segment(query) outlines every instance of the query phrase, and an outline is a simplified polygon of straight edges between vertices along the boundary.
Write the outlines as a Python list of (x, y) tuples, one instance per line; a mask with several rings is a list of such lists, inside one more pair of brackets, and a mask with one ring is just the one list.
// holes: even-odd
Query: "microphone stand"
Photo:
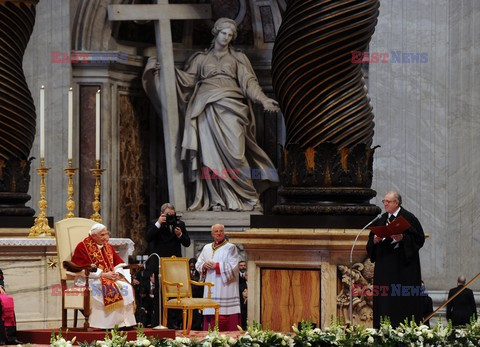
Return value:
[(159, 321), (157, 326), (153, 327), (153, 329), (167, 329), (167, 327), (163, 326), (161, 323), (161, 316), (162, 318), (161, 311), (161, 299), (162, 301), (161, 292), (161, 269), (160, 256), (156, 253), (151, 253), (145, 261), (143, 265), (144, 269), (146, 269), (146, 265), (148, 261), (152, 256), (156, 256), (158, 259), (159, 272), (158, 279), (158, 284), (159, 288), (158, 289), (158, 293), (159, 297), (158, 298), (159, 302), (158, 313), (158, 317)]
[(352, 326), (353, 322), (353, 294), (352, 287), (353, 281), (352, 277), (353, 259), (353, 254), (354, 248), (359, 237), (362, 232), (377, 220), (380, 216), (377, 216), (366, 225), (358, 232), (351, 248), (350, 255), (350, 280), (349, 291), (350, 291), (349, 295), (350, 299), (349, 306), (349, 315), (350, 323)]

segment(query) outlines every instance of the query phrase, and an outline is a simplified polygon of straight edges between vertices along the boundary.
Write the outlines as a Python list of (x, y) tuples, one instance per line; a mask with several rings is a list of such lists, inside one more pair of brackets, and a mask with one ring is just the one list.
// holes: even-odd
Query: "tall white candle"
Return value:
[(68, 92), (68, 158), (69, 160), (73, 158), (73, 90), (71, 87)]
[(96, 160), (100, 160), (100, 127), (101, 129), (100, 120), (100, 90), (98, 90), (96, 94), (96, 147), (95, 156)]
[(39, 105), (40, 111), (40, 156), (41, 158), (45, 158), (45, 89), (44, 85), (42, 85), (40, 91), (40, 107)]

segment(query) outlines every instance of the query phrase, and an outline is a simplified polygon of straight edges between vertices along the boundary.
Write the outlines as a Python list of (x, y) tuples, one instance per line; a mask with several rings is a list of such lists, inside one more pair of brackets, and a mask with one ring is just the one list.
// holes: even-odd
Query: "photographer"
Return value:
[[(161, 213), (158, 219), (148, 230), (146, 234), (146, 240), (149, 244), (150, 253), (156, 253), (161, 257), (170, 257), (174, 255), (178, 257), (182, 257), (181, 246), (187, 247), (190, 246), (191, 241), (185, 226), (185, 223), (179, 219), (176, 215), (174, 206), (170, 203), (166, 203), (161, 206)], [(149, 260), (148, 268), (154, 271), (158, 271), (158, 260), (153, 258)], [(154, 267), (151, 265), (156, 262)]]
[[(161, 257), (169, 257), (173, 256), (182, 257), (181, 246), (189, 247), (191, 243), (190, 238), (186, 229), (185, 223), (176, 216), (175, 208), (171, 203), (166, 203), (161, 206), (161, 213), (158, 219), (154, 224), (150, 226), (146, 234), (146, 240), (149, 245), (149, 254), (156, 253)], [(180, 329), (181, 316), (179, 316), (177, 310), (169, 310), (168, 324), (169, 328)], [(154, 256), (150, 258), (147, 264), (147, 269), (155, 273), (157, 278), (159, 269), (158, 258)], [(152, 326), (158, 325), (158, 313), (154, 311), (152, 319)], [(158, 307), (158, 301), (155, 302), (154, 308)]]

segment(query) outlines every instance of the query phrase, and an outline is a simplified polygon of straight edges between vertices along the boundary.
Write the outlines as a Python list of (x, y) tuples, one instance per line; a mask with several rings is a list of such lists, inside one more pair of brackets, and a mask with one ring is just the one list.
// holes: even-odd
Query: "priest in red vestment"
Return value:
[[(91, 299), (92, 311), (88, 321), (91, 327), (106, 329), (113, 328), (116, 324), (119, 327), (126, 327), (136, 325), (134, 305), (134, 295), (133, 288), (128, 281), (130, 275), (128, 271), (124, 271), (123, 266), (127, 265), (118, 255), (113, 248), (108, 242), (110, 235), (105, 225), (97, 223), (93, 225), (89, 233), (89, 236), (77, 245), (72, 258), (72, 262), (81, 266), (92, 264), (96, 265), (98, 271), (90, 273), (89, 280), (91, 291), (92, 301)], [(80, 275), (75, 279), (75, 285), (80, 286), (85, 285), (85, 277)]]

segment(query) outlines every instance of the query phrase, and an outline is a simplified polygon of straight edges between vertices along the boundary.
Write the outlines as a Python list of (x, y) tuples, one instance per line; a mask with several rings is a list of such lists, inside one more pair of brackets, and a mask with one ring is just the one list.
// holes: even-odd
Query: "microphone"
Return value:
[[(151, 253), (145, 261), (144, 261), (143, 265), (144, 269), (146, 269), (146, 265), (148, 261), (151, 257), (155, 255), (158, 259), (159, 269), (160, 270), (160, 256), (156, 253), (152, 253), (152, 255)], [(158, 272), (160, 273), (160, 271)]]
[(380, 215), (378, 215), (367, 224), (358, 232), (354, 241), (351, 248), (349, 261), (350, 259), (350, 268), (349, 266), (350, 274), (350, 284), (349, 289), (350, 293), (349, 294), (350, 298), (349, 309), (349, 314), (350, 324), (353, 324), (353, 296), (352, 287), (353, 283), (352, 276), (353, 258), (353, 254), (354, 248), (359, 237), (362, 232), (381, 217), (381, 213)]
[(146, 265), (148, 261), (152, 256), (156, 256), (158, 259), (159, 273), (158, 282), (159, 280), (158, 287), (159, 301), (158, 314), (159, 324), (156, 326), (151, 329), (167, 329), (166, 327), (161, 324), (161, 317), (162, 319), (161, 311), (162, 313), (161, 306), (162, 300), (161, 291), (161, 287), (162, 287), (160, 282), (161, 276), (160, 266), (161, 266), (160, 260), (160, 256), (156, 253), (151, 253), (145, 261), (143, 265), (144, 269), (146, 269)]

